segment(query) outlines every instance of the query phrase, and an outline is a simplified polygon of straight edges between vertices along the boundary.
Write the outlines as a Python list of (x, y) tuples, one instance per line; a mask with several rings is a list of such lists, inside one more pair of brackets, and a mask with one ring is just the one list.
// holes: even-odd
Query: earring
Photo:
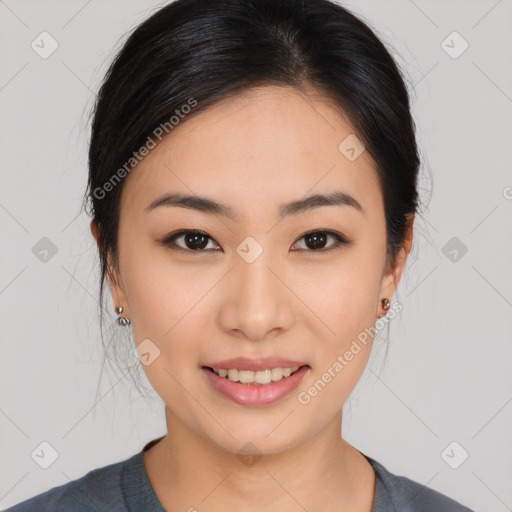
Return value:
[[(117, 323), (122, 326), (125, 326), (130, 324), (130, 318), (119, 316), (117, 319)], [(119, 314), (121, 314), (123, 312), (123, 308), (124, 307), (120, 306), (116, 308), (116, 312)]]
[[(390, 306), (390, 302), (388, 298), (382, 298), (381, 301), (382, 308), (386, 311), (389, 310)], [(386, 314), (382, 314), (378, 316), (378, 318), (382, 318)]]

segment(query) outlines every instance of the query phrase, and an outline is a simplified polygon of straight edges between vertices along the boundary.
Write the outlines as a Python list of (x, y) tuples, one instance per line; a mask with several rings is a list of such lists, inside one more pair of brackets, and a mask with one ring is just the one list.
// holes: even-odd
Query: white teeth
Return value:
[(298, 370), (299, 367), (295, 367), (291, 368), (276, 368), (257, 371), (248, 371), (229, 368), (231, 369), (213, 369), (214, 373), (221, 377), (227, 378), (234, 382), (239, 382), (247, 384), (266, 384), (278, 381), (285, 377), (289, 376), (293, 373)]

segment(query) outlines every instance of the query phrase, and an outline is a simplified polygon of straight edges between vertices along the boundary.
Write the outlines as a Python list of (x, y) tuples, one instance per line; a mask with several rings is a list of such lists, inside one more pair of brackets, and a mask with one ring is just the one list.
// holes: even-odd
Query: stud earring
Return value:
[[(122, 326), (125, 326), (130, 324), (130, 318), (120, 316), (117, 319), (117, 323)], [(123, 311), (123, 307), (121, 306), (120, 306), (116, 308), (116, 312), (120, 315)]]
[[(381, 301), (382, 308), (386, 311), (389, 310), (390, 306), (390, 302), (388, 298), (382, 298)], [(386, 313), (378, 315), (378, 318), (381, 318), (386, 315), (384, 314)]]

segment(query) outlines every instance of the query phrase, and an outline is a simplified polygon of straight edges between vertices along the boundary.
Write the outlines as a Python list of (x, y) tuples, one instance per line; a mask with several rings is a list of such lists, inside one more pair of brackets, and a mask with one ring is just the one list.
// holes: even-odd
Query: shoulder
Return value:
[(437, 491), (410, 479), (404, 476), (394, 474), (387, 470), (383, 465), (371, 458), (363, 454), (373, 467), (376, 473), (376, 494), (373, 512), (431, 512), (434, 510), (441, 510), (444, 512), (475, 512), (451, 498)]
[(6, 510), (6, 512), (70, 512), (101, 512), (107, 510), (115, 512), (128, 510), (125, 504), (121, 482), (124, 469), (135, 459), (136, 455), (125, 460), (92, 470), (80, 478), (59, 486), (54, 487), (20, 503)]

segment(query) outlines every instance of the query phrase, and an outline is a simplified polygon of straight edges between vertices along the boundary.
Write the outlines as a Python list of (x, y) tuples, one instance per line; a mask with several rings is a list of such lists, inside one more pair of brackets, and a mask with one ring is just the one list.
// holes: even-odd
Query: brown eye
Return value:
[(208, 245), (208, 237), (204, 235), (196, 233), (189, 233), (184, 235), (184, 242), (187, 247), (194, 250), (203, 249)]
[(329, 235), (325, 233), (321, 232), (317, 232), (308, 235), (304, 237), (307, 247), (311, 249), (321, 249), (325, 247)]
[[(206, 249), (210, 240), (214, 241), (210, 236), (203, 232), (195, 230), (189, 230), (187, 231), (181, 231), (163, 240), (162, 243), (167, 246), (175, 247), (179, 250), (205, 252), (211, 249)], [(182, 245), (175, 243), (179, 239), (183, 240)]]
[[(310, 252), (319, 252), (336, 248), (343, 244), (348, 244), (348, 241), (343, 237), (337, 233), (330, 231), (322, 231), (319, 230), (305, 233), (299, 240), (304, 239), (306, 248)], [(331, 238), (336, 241), (326, 247), (327, 242)], [(296, 246), (297, 242), (293, 245)]]

